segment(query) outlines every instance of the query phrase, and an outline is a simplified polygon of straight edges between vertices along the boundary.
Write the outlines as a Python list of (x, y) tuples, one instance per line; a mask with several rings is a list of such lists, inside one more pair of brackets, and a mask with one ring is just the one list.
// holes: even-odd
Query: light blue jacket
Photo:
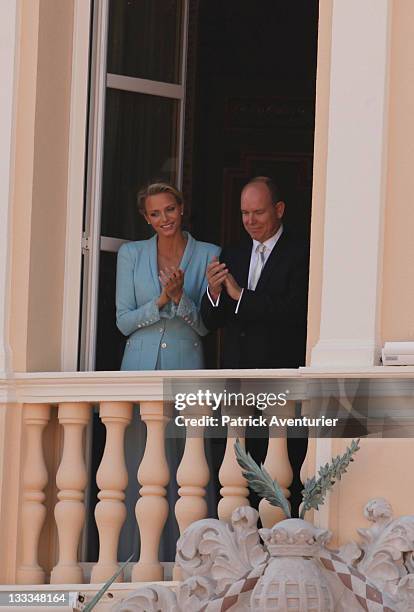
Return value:
[(117, 326), (124, 335), (128, 337), (120, 370), (193, 369), (204, 368), (203, 351), (200, 337), (206, 334), (207, 330), (202, 321), (199, 310), (202, 297), (206, 289), (206, 269), (213, 256), (219, 256), (220, 248), (215, 245), (194, 240), (191, 235), (187, 233), (187, 244), (179, 267), (184, 271), (184, 289), (182, 297), (178, 305), (170, 302), (159, 311), (156, 302), (161, 292), (161, 287), (158, 276), (157, 257), (157, 237), (142, 241), (126, 243), (120, 249), (118, 254), (116, 295), (117, 317)]

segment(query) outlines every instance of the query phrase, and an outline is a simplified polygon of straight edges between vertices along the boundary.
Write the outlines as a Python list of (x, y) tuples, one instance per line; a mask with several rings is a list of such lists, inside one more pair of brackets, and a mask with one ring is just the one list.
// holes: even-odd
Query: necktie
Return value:
[(266, 246), (263, 244), (259, 244), (256, 248), (256, 252), (258, 255), (256, 259), (256, 264), (253, 271), (249, 285), (249, 290), (255, 290), (262, 271), (265, 263), (264, 252), (265, 254)]

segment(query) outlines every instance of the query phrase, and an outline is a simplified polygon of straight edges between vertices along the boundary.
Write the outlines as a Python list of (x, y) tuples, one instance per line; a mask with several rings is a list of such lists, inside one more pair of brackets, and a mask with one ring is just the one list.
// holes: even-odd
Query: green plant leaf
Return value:
[(90, 602), (84, 607), (83, 612), (90, 612), (102, 598), (106, 592), (121, 573), (126, 566), (132, 559), (133, 555), (131, 555), (119, 568), (116, 573), (112, 576), (103, 584), (102, 588), (98, 591)]
[(318, 510), (319, 506), (324, 504), (326, 493), (330, 490), (337, 480), (341, 480), (342, 475), (347, 472), (347, 468), (353, 460), (353, 455), (360, 449), (359, 444), (360, 439), (352, 441), (350, 445), (342, 456), (338, 456), (332, 459), (331, 464), (326, 464), (320, 467), (318, 472), (319, 478), (313, 477), (307, 480), (302, 491), (303, 501), (300, 514), (300, 518), (304, 518), (306, 511), (313, 509)]
[(282, 490), (277, 481), (272, 478), (263, 465), (259, 467), (250, 454), (245, 452), (238, 439), (237, 439), (234, 445), (235, 452), (238, 463), (243, 470), (243, 474), (247, 481), (250, 488), (256, 492), (261, 497), (265, 499), (273, 506), (280, 507), (289, 519), (291, 516), (290, 507)]

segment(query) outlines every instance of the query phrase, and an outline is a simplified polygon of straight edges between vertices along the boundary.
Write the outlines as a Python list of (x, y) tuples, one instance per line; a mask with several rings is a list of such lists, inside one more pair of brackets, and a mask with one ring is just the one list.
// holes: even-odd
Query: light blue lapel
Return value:
[(157, 235), (155, 234), (152, 238), (148, 240), (149, 254), (149, 259), (151, 275), (156, 288), (157, 294), (155, 295), (159, 295), (161, 288), (158, 272), (157, 255)]
[(196, 242), (193, 238), (189, 232), (183, 232), (187, 237), (187, 243), (180, 263), (179, 268), (185, 272), (187, 267), (191, 260), (195, 247)]

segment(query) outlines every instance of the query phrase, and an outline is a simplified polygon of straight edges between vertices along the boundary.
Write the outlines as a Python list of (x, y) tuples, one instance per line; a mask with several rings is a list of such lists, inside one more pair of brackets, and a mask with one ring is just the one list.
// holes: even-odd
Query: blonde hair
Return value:
[(178, 205), (183, 205), (183, 196), (181, 192), (172, 185), (167, 183), (161, 182), (157, 182), (148, 185), (140, 190), (138, 194), (137, 201), (138, 209), (141, 214), (145, 215), (146, 211), (145, 207), (146, 199), (150, 196), (157, 195), (163, 193), (171, 194), (175, 199)]

